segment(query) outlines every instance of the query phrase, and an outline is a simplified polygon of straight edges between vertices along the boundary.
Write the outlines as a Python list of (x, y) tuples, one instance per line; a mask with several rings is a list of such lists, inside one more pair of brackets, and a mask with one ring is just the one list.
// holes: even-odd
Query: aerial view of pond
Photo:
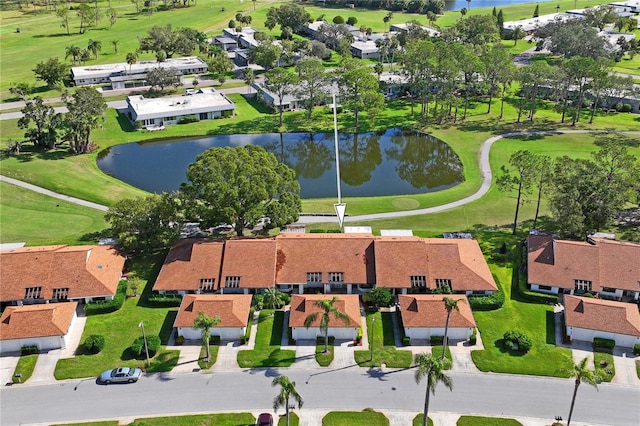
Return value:
[[(300, 183), (302, 198), (337, 197), (336, 183), (334, 137), (331, 133), (271, 133), (267, 134), (251, 134), (223, 135), (145, 143), (132, 143), (114, 146), (100, 153), (97, 166), (104, 172), (132, 185), (150, 192), (176, 191), (186, 179), (185, 173), (188, 166), (195, 161), (197, 155), (212, 147), (241, 146), (251, 144), (260, 145), (295, 170)], [(394, 128), (378, 132), (339, 135), (341, 186), (343, 196), (375, 196), (413, 194), (438, 191), (454, 186), (463, 180), (460, 160), (447, 144), (431, 136)]]
[[(543, 3), (551, 0), (543, 0), (535, 2), (531, 0), (469, 0), (471, 1), (463, 0), (445, 0), (445, 10), (459, 10), (463, 8), (472, 9), (495, 7), (499, 9), (506, 6), (518, 4), (531, 3)], [(532, 6), (532, 13), (535, 6)]]

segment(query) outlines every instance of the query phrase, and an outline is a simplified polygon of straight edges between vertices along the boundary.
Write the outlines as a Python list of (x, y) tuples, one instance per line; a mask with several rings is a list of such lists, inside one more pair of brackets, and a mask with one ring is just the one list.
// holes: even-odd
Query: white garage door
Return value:
[(292, 336), (294, 340), (315, 340), (317, 336), (322, 336), (322, 334), (319, 329), (320, 328), (314, 327), (307, 328), (303, 327), (294, 327), (292, 331)]

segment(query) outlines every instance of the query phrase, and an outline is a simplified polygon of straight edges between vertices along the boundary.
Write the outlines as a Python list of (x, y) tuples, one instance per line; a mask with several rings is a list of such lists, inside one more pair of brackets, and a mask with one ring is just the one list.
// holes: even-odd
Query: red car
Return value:
[(256, 426), (273, 426), (273, 418), (271, 414), (267, 413), (261, 413), (258, 417), (256, 424)]

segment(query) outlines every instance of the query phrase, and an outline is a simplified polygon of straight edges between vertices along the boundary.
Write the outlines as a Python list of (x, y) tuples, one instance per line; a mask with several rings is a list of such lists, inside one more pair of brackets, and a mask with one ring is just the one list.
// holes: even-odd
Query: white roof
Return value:
[(141, 95), (130, 96), (126, 98), (129, 106), (133, 111), (135, 120), (140, 120), (160, 118), (171, 116), (179, 116), (218, 111), (235, 110), (235, 104), (224, 95), (216, 91), (212, 88), (203, 88), (188, 96), (176, 96), (146, 99)]
[(207, 64), (203, 60), (196, 56), (190, 57), (170, 58), (163, 62), (159, 62), (155, 60), (147, 60), (138, 62), (130, 65), (125, 62), (117, 63), (72, 67), (71, 71), (74, 79), (93, 78), (105, 78), (110, 76), (125, 75), (145, 74), (149, 69), (158, 67), (167, 68), (175, 68), (181, 71), (189, 69), (200, 68), (207, 68)]
[(539, 27), (541, 27), (556, 20), (563, 20), (581, 18), (582, 16), (580, 15), (564, 13), (554, 13), (552, 14), (542, 15), (536, 18), (531, 18), (514, 21), (508, 21), (503, 24), (504, 29), (511, 31), (519, 26), (526, 32), (532, 31)]
[[(405, 31), (409, 25), (414, 25), (410, 23), (399, 23), (397, 24), (391, 24), (390, 27), (390, 31)], [(430, 36), (436, 36), (440, 34), (440, 31), (434, 28), (427, 26), (419, 24), (417, 24), (419, 27), (425, 31), (427, 31)]]
[(372, 53), (379, 52), (379, 48), (376, 45), (375, 41), (367, 40), (369, 41), (357, 41), (351, 44), (351, 47), (356, 49), (364, 53)]
[(413, 236), (413, 234), (412, 230), (404, 230), (399, 229), (395, 230), (380, 230), (380, 235), (383, 236)]
[(359, 234), (371, 234), (373, 229), (369, 226), (345, 226), (344, 229), (344, 233), (347, 234), (347, 233), (352, 234), (356, 233)]

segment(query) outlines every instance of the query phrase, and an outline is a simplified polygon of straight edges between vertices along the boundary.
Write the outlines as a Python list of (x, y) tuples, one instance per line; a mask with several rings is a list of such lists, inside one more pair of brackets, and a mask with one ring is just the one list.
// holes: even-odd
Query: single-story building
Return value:
[(237, 340), (246, 334), (249, 318), (252, 296), (248, 295), (197, 295), (189, 294), (184, 297), (178, 312), (174, 325), (178, 334), (188, 340), (197, 340), (201, 338), (201, 330), (193, 327), (194, 320), (198, 317), (200, 311), (209, 317), (219, 317), (221, 322), (210, 328), (211, 336), (219, 336), (221, 340)]
[(105, 245), (75, 246), (57, 245), (55, 246), (44, 246), (24, 247), (0, 252), (0, 301), (6, 304), (21, 305), (66, 301), (88, 302), (94, 300), (111, 300), (115, 294), (122, 275), (125, 258), (113, 247)]
[(564, 298), (564, 312), (566, 323), (566, 334), (573, 340), (592, 342), (594, 338), (614, 339), (617, 346), (632, 347), (640, 342), (640, 314), (636, 304), (567, 295)]
[(405, 334), (408, 338), (423, 340), (429, 339), (433, 336), (444, 336), (447, 314), (444, 301), (446, 297), (458, 301), (458, 310), (452, 310), (449, 320), (448, 335), (448, 340), (468, 340), (476, 326), (474, 317), (466, 296), (462, 295), (418, 294), (398, 295), (399, 307)]
[(528, 240), (528, 284), (531, 290), (556, 294), (560, 292), (579, 295), (588, 292), (608, 298), (640, 300), (640, 243), (616, 241), (604, 238), (590, 238), (586, 241), (573, 241), (556, 239), (551, 236), (529, 234)]
[(428, 33), (430, 37), (434, 37), (440, 35), (440, 31), (432, 27), (414, 23), (399, 23), (397, 24), (391, 24), (389, 30), (391, 32), (396, 32), (407, 31), (412, 26), (416, 26), (420, 28), (424, 31)]
[(154, 98), (147, 99), (142, 95), (127, 96), (127, 116), (135, 127), (151, 129), (167, 125), (177, 124), (184, 119), (207, 120), (234, 116), (236, 106), (228, 97), (212, 88), (202, 88), (189, 95)]
[(376, 59), (380, 58), (380, 49), (376, 45), (375, 41), (369, 40), (364, 41), (356, 41), (350, 45), (352, 56), (363, 59)]
[(238, 48), (238, 44), (236, 39), (230, 37), (224, 36), (216, 36), (218, 37), (214, 37), (213, 41), (214, 45), (218, 46), (224, 50), (226, 51), (230, 51), (234, 50)]
[[(289, 326), (292, 330), (292, 338), (296, 340), (314, 340), (318, 337), (323, 337), (324, 333), (320, 329), (319, 325), (324, 311), (319, 307), (314, 304), (323, 300), (330, 299), (335, 296), (316, 294), (306, 294), (302, 295), (294, 294), (291, 300), (291, 306), (289, 320)], [(348, 317), (347, 321), (338, 320), (331, 314), (328, 330), (328, 335), (333, 337), (337, 340), (353, 340), (357, 338), (358, 332), (361, 322), (361, 316), (358, 296), (354, 295), (337, 295), (337, 300), (334, 305), (337, 310), (343, 313)], [(304, 324), (307, 317), (313, 313), (317, 314), (316, 320), (312, 322), (311, 326), (307, 329)]]
[[(296, 110), (303, 109), (305, 100), (297, 93), (286, 94), (281, 101), (279, 96), (265, 87), (263, 83), (254, 83), (251, 87), (256, 90), (256, 95), (258, 100), (270, 108), (274, 111), (278, 111), (281, 104), (283, 111)], [(338, 93), (338, 85), (335, 81), (328, 84), (323, 88), (323, 92), (327, 95), (325, 99), (326, 103), (332, 104), (331, 93)], [(340, 100), (338, 96), (336, 101), (340, 106)]]
[(19, 352), (23, 346), (36, 346), (41, 351), (45, 351), (66, 348), (68, 343), (71, 328), (76, 318), (77, 301), (58, 303), (18, 306), (8, 306), (0, 318), (0, 354), (12, 352)]
[(170, 58), (162, 62), (154, 60), (145, 60), (131, 64), (125, 62), (121, 63), (86, 65), (71, 68), (71, 77), (76, 86), (104, 84), (109, 84), (112, 89), (121, 89), (146, 85), (146, 74), (151, 69), (160, 67), (165, 68), (173, 68), (179, 71), (183, 75), (207, 73), (208, 68), (207, 63), (195, 55), (190, 57)]

